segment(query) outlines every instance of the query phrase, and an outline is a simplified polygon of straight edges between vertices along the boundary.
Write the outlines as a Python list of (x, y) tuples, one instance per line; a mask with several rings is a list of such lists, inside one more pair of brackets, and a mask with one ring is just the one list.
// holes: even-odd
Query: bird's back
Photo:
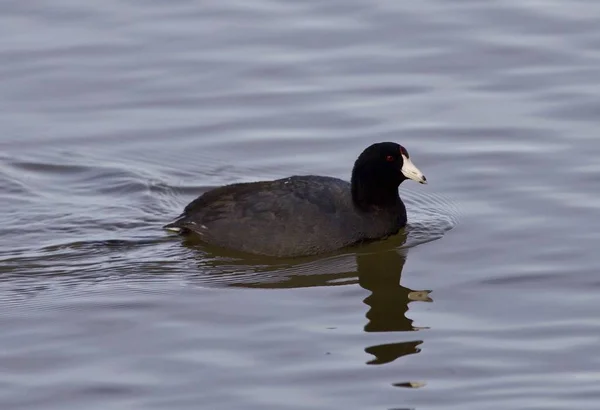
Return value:
[(317, 176), (295, 176), (278, 180), (228, 185), (207, 192), (189, 204), (178, 219), (166, 227), (194, 231), (206, 243), (247, 252), (275, 256), (298, 256), (328, 252), (370, 238), (376, 238), (394, 233), (406, 222), (406, 214), (398, 216), (396, 212), (374, 215), (359, 211), (353, 204), (350, 183), (336, 178)]

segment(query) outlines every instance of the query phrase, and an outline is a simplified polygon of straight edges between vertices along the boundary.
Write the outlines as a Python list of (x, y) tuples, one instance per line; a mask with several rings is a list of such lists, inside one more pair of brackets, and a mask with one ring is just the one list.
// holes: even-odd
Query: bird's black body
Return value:
[(398, 194), (398, 186), (405, 178), (400, 172), (402, 165), (401, 147), (393, 143), (381, 143), (367, 148), (355, 163), (351, 183), (335, 178), (323, 176), (294, 176), (277, 180), (234, 184), (217, 188), (205, 193), (186, 206), (181, 216), (165, 228), (185, 233), (196, 233), (203, 242), (222, 247), (250, 253), (281, 257), (292, 257), (325, 253), (361, 242), (381, 239), (397, 233), (407, 222), (406, 209)]

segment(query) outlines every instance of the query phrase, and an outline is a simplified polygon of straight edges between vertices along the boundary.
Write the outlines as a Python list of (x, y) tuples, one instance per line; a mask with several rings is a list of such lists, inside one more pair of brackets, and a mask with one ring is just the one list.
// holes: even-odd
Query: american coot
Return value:
[(406, 149), (398, 144), (390, 142), (372, 144), (362, 152), (355, 162), (350, 183), (337, 178), (322, 176), (296, 176), (270, 181), (231, 184), (208, 191), (186, 206), (182, 214), (173, 222), (163, 228), (182, 234), (196, 233), (205, 243), (244, 252), (279, 257), (294, 257), (324, 253), (366, 241), (382, 239), (397, 233), (407, 222), (406, 208), (399, 196), (398, 187), (405, 179), (411, 179), (422, 184), (426, 183), (426, 178), (412, 162)]

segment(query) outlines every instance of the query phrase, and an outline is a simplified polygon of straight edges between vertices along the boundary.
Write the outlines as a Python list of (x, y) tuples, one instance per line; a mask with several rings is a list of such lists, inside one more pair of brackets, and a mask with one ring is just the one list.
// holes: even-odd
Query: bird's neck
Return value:
[(391, 182), (383, 182), (369, 176), (358, 176), (356, 172), (352, 176), (351, 184), (352, 198), (355, 205), (362, 210), (365, 211), (380, 209), (392, 209), (396, 208), (402, 204), (398, 191), (398, 184)]

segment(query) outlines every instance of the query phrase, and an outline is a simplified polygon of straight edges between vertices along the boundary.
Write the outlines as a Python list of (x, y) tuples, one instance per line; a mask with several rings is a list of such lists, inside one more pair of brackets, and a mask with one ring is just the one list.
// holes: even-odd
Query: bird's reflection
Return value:
[[(364, 299), (364, 303), (369, 306), (366, 316), (368, 320), (364, 328), (365, 332), (403, 332), (419, 330), (413, 326), (413, 322), (406, 314), (409, 308), (409, 303), (416, 301), (430, 302), (429, 291), (415, 291), (405, 287), (400, 284), (402, 272), (406, 259), (406, 253), (393, 250), (374, 255), (358, 255), (357, 260), (360, 286), (370, 291), (370, 295)], [(384, 344), (367, 347), (364, 351), (376, 357), (368, 364), (382, 364), (389, 363), (403, 356), (420, 352), (418, 346), (422, 343), (421, 339), (412, 341)]]
[(374, 359), (366, 363), (368, 364), (377, 365), (390, 363), (401, 357), (420, 352), (418, 346), (422, 343), (421, 339), (420, 340), (412, 341), (393, 343), (370, 346), (365, 349), (366, 352), (374, 356)]
[[(219, 281), (221, 285), (236, 287), (272, 289), (351, 285), (358, 284), (370, 293), (363, 301), (367, 306), (365, 332), (411, 332), (420, 329), (413, 326), (413, 322), (406, 314), (412, 301), (431, 302), (428, 290), (416, 291), (400, 285), (402, 273), (407, 257), (407, 249), (400, 249), (407, 238), (404, 234), (389, 240), (367, 245), (357, 249), (355, 253), (336, 255), (326, 258), (298, 261), (272, 260), (256, 257), (249, 263), (249, 257), (241, 258), (222, 255), (215, 258), (203, 258), (201, 264), (202, 271)], [(366, 347), (365, 351), (375, 357), (367, 364), (383, 364), (392, 362), (401, 357), (419, 352), (422, 340), (412, 340)]]
[(365, 255), (357, 255), (357, 268), (360, 286), (372, 292), (364, 301), (370, 308), (366, 315), (368, 321), (364, 328), (366, 332), (376, 332), (409, 331), (414, 330), (411, 319), (406, 317), (409, 302), (417, 300), (431, 301), (428, 291), (414, 291), (400, 284), (402, 272), (406, 259), (406, 254), (395, 250), (375, 254)]

